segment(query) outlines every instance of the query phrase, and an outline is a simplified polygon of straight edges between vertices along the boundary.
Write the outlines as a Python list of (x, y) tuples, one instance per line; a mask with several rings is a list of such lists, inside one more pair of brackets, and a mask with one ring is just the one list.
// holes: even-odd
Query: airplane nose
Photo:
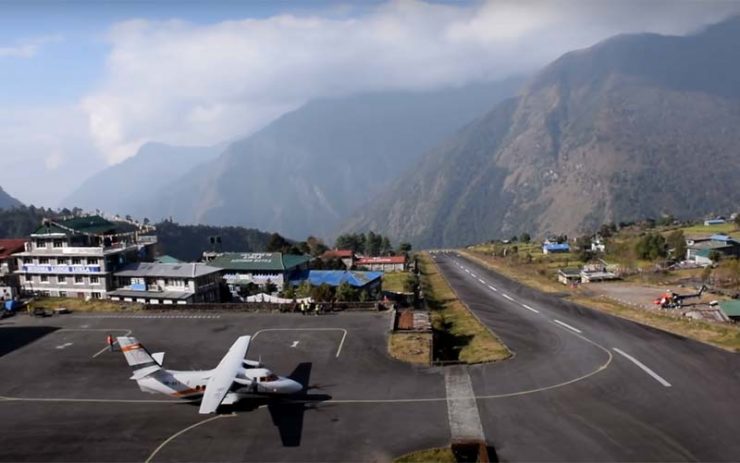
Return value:
[(303, 390), (303, 385), (299, 383), (296, 381), (290, 379), (286, 379), (286, 386), (285, 388), (289, 394), (294, 394), (299, 392)]

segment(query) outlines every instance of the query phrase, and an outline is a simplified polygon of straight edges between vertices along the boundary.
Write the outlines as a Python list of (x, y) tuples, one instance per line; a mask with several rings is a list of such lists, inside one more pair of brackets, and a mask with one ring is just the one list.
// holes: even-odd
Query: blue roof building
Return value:
[(299, 278), (290, 281), (292, 285), (298, 285), (307, 280), (313, 286), (318, 286), (325, 284), (333, 287), (337, 287), (343, 283), (347, 283), (351, 286), (357, 288), (365, 288), (380, 284), (381, 278), (384, 272), (347, 271), (337, 270), (310, 270), (301, 274)]
[(566, 253), (570, 252), (570, 246), (566, 243), (545, 243), (543, 246), (543, 254), (560, 253)]

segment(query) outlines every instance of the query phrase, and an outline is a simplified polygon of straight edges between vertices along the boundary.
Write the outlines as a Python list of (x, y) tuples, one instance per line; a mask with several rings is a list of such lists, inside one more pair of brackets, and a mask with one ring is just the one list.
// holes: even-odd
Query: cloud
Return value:
[(13, 192), (16, 197), (24, 203), (54, 207), (83, 180), (105, 165), (93, 143), (87, 127), (87, 115), (76, 105), (38, 108), (24, 107), (0, 107), (0, 150), (2, 162), (0, 169), (4, 174), (0, 182), (3, 188)]
[(595, 2), (588, 0), (566, 1), (493, 1), (471, 4), (436, 4), (410, 0), (395, 1), (364, 10), (360, 15), (289, 15), (197, 25), (181, 21), (126, 21), (113, 26), (108, 36), (111, 46), (103, 85), (83, 100), (93, 140), (111, 164), (132, 155), (141, 144), (151, 140), (180, 144), (216, 143), (234, 137), (246, 135), (285, 112), (313, 98), (379, 90), (421, 90), (495, 79), (533, 70), (571, 49), (588, 46), (615, 33), (647, 31), (681, 34), (720, 19), (739, 9), (739, 4), (660, 1)]
[(26, 59), (34, 57), (37, 54), (41, 47), (49, 43), (58, 42), (62, 40), (61, 36), (56, 35), (52, 36), (39, 37), (32, 39), (21, 41), (13, 45), (6, 46), (0, 45), (0, 58), (7, 57), (22, 58)]

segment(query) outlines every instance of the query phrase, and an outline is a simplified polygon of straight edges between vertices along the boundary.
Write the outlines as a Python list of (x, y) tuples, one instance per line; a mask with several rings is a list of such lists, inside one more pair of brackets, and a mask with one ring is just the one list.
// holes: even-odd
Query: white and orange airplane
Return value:
[(241, 336), (234, 343), (215, 369), (209, 370), (181, 371), (169, 370), (162, 368), (164, 352), (150, 354), (135, 337), (118, 337), (117, 341), (128, 363), (134, 370), (131, 380), (136, 380), (141, 390), (145, 392), (165, 394), (174, 397), (192, 400), (201, 398), (199, 413), (204, 414), (214, 413), (220, 405), (229, 405), (246, 398), (254, 398), (258, 396), (287, 395), (299, 393), (304, 389), (303, 385), (289, 378), (277, 376), (258, 362), (245, 359), (251, 336)]

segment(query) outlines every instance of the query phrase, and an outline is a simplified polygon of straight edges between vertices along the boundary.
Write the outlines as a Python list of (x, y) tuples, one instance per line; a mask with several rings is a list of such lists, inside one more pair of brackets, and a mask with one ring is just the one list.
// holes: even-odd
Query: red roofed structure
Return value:
[(341, 260), (347, 269), (351, 269), (355, 263), (355, 255), (352, 250), (336, 249), (331, 250), (327, 250), (319, 257), (324, 262), (332, 260), (337, 259)]
[(25, 249), (25, 244), (27, 240), (22, 238), (20, 239), (0, 239), (0, 261), (3, 261), (7, 259), (13, 254), (19, 252), (23, 252)]

